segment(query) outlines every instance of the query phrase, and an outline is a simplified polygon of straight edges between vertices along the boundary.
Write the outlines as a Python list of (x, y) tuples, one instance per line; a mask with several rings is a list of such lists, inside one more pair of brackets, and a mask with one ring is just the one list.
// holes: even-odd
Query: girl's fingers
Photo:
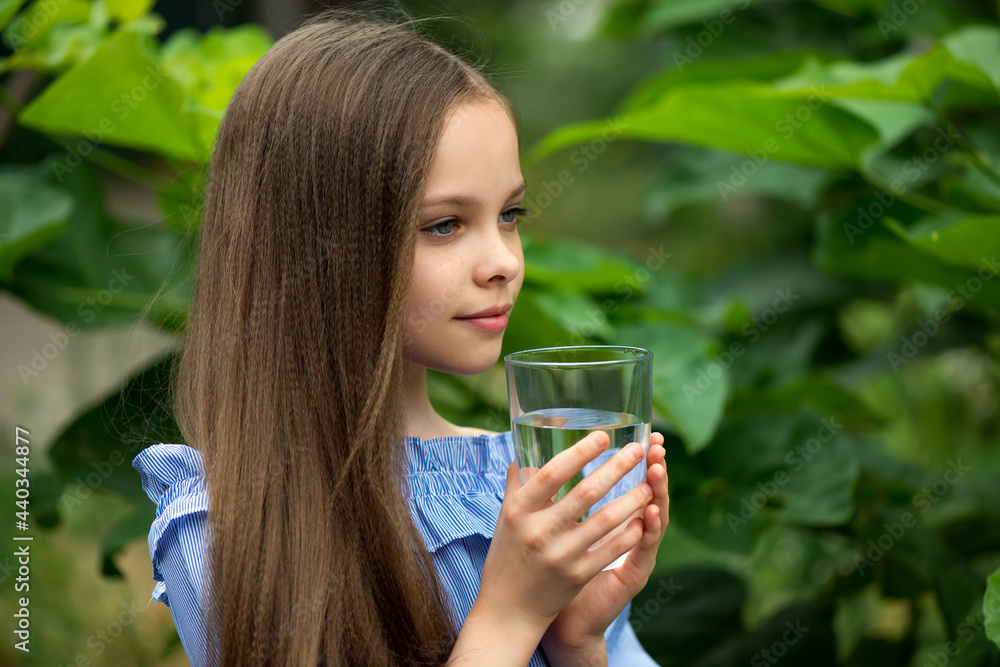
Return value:
[(520, 497), (522, 502), (530, 509), (538, 509), (547, 506), (562, 486), (582, 469), (584, 465), (598, 456), (609, 444), (610, 438), (604, 431), (597, 430), (590, 433), (572, 446), (556, 455), (524, 484)]
[(650, 466), (647, 476), (647, 481), (654, 490), (653, 498), (643, 511), (644, 530), (641, 539), (628, 557), (628, 563), (641, 571), (646, 567), (651, 570), (669, 519), (669, 506), (668, 483), (665, 465), (660, 463)]
[(661, 533), (665, 530), (666, 525), (669, 521), (669, 501), (668, 476), (665, 463), (658, 463), (651, 469), (653, 480), (649, 482), (654, 494), (651, 504), (657, 506), (659, 510), (659, 520), (662, 526)]
[(642, 572), (651, 571), (655, 562), (656, 554), (663, 535), (661, 517), (658, 505), (651, 503), (644, 510), (643, 517), (644, 529), (640, 538), (629, 555), (626, 564)]
[(666, 452), (665, 448), (663, 446), (663, 436), (658, 433), (654, 433), (650, 439), (650, 446), (647, 455), (647, 465), (663, 462)]
[(582, 522), (574, 532), (572, 539), (575, 544), (575, 548), (581, 552), (623, 524), (630, 516), (639, 511), (649, 503), (653, 492), (651, 485), (642, 482), (637, 488), (630, 491), (621, 497), (606, 505)]
[(585, 552), (581, 559), (587, 561), (587, 568), (592, 568), (598, 572), (638, 544), (644, 536), (643, 519), (635, 517), (619, 532), (602, 544)]
[(562, 519), (567, 522), (574, 522), (585, 514), (593, 505), (599, 501), (627, 474), (643, 461), (646, 453), (638, 443), (630, 443), (605, 461), (596, 469), (591, 471), (562, 499), (556, 505), (562, 515)]

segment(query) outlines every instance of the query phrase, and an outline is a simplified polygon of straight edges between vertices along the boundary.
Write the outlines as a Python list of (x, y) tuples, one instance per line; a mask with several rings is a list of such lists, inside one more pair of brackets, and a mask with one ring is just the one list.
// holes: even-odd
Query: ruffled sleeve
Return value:
[(512, 445), (508, 433), (496, 435), (442, 437), (424, 441), (412, 436), (405, 439), (409, 470), (404, 480), (413, 520), (431, 553), (452, 542), (474, 535), (492, 538), (504, 493), (507, 467), (514, 458)]
[(141, 475), (143, 489), (156, 505), (156, 515), (149, 532), (148, 543), (154, 578), (157, 583), (151, 596), (169, 606), (176, 628), (191, 664), (196, 666), (205, 664), (206, 632), (203, 613), (204, 589), (204, 557), (206, 542), (208, 494), (201, 454), (194, 449), (178, 444), (157, 444), (147, 448), (135, 458), (132, 465)]

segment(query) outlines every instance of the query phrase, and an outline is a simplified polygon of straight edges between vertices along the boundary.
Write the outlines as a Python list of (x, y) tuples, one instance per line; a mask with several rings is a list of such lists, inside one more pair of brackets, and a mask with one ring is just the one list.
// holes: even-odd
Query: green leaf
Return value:
[[(8, 289), (36, 310), (63, 322), (65, 335), (75, 336), (80, 330), (105, 326), (133, 324), (141, 313), (151, 321), (172, 330), (182, 328), (190, 295), (190, 277), (193, 266), (193, 250), (176, 231), (159, 225), (128, 225), (111, 220), (103, 209), (100, 186), (88, 165), (81, 164), (67, 174), (59, 173), (63, 187), (74, 197), (75, 203), (64, 235), (22, 259), (15, 267)], [(143, 311), (151, 301), (152, 305), (148, 314)], [(53, 165), (57, 160), (49, 159), (42, 162)]]
[(776, 521), (795, 525), (834, 526), (846, 522), (854, 512), (854, 489), (859, 477), (860, 465), (854, 444), (843, 432), (843, 425), (836, 420), (807, 410), (793, 414), (724, 422), (709, 447), (685, 461), (670, 460), (671, 477), (679, 486), (676, 492), (690, 498), (692, 502), (671, 507), (671, 517), (694, 538), (715, 548), (740, 553), (749, 552), (753, 545), (753, 537)]
[(156, 0), (106, 0), (108, 14), (113, 19), (125, 22), (129, 22), (138, 19), (149, 12), (153, 6)]
[(936, 46), (921, 54), (901, 53), (874, 62), (839, 61), (823, 64), (815, 58), (806, 59), (798, 71), (783, 79), (774, 82), (774, 87), (780, 90), (805, 90), (820, 87), (829, 95), (836, 98), (865, 99), (924, 103), (930, 100), (937, 86), (947, 77), (974, 87), (988, 88), (991, 83), (975, 69), (956, 60), (945, 47)]
[(641, 32), (647, 35), (712, 18), (720, 17), (723, 12), (729, 12), (719, 19), (720, 28), (733, 22), (737, 16), (751, 4), (759, 4), (765, 0), (703, 0), (671, 0), (655, 2), (642, 21)]
[(741, 614), (747, 595), (746, 584), (732, 572), (717, 566), (697, 565), (671, 571), (661, 576), (651, 578), (645, 587), (634, 598), (630, 612), (629, 622), (643, 646), (661, 667), (678, 667), (695, 664), (703, 654), (707, 645), (739, 637), (744, 631)]
[(132, 460), (148, 445), (160, 443), (182, 443), (180, 433), (173, 419), (168, 395), (170, 370), (175, 356), (169, 354), (127, 379), (121, 391), (115, 391), (77, 416), (58, 436), (49, 451), (49, 457), (56, 475), (64, 490), (61, 508), (63, 512), (73, 512), (97, 490), (121, 493), (137, 505), (147, 506), (148, 500), (142, 488), (138, 473), (131, 466)]
[(763, 196), (768, 198), (789, 200), (805, 208), (814, 205), (819, 195), (833, 177), (829, 171), (770, 160), (757, 159), (747, 155), (685, 147), (672, 162), (672, 168), (660, 178), (661, 182), (646, 195), (643, 205), (647, 218), (654, 223), (664, 223), (677, 209), (700, 204), (722, 202), (741, 197)]
[(795, 412), (808, 405), (819, 413), (835, 417), (850, 427), (875, 427), (883, 424), (885, 420), (876, 414), (854, 394), (827, 378), (816, 375), (794, 380), (779, 387), (763, 389), (758, 386), (735, 394), (727, 410), (727, 417), (739, 419), (766, 414), (778, 414)]
[[(817, 525), (838, 525), (850, 518), (854, 508), (853, 491), (858, 478), (860, 467), (853, 444), (843, 432), (844, 425), (833, 418), (808, 411), (802, 411), (785, 418), (760, 418), (727, 424), (707, 454), (712, 462), (711, 468), (722, 474), (733, 489), (730, 493), (738, 498), (746, 498), (752, 507), (759, 505), (758, 496), (767, 496), (767, 502), (776, 519), (789, 523)], [(741, 517), (745, 518), (746, 507), (741, 507)]]
[(246, 73), (272, 44), (272, 39), (266, 30), (257, 25), (248, 24), (228, 29), (215, 26), (204, 35), (193, 29), (183, 29), (175, 32), (163, 46), (163, 65), (192, 95), (200, 104), (221, 114), (225, 109), (236, 87)]
[(525, 262), (525, 281), (562, 289), (592, 293), (609, 293), (623, 288), (625, 278), (632, 276), (636, 268), (633, 261), (614, 255), (590, 245), (565, 239), (554, 241), (526, 238), (522, 239)]
[(64, 190), (49, 184), (37, 169), (17, 169), (9, 168), (0, 169), (0, 201), (6, 202), (0, 210), (0, 278), (9, 282), (15, 264), (25, 256), (50, 243), (65, 233), (67, 221), (73, 208), (73, 196)]
[(643, 322), (619, 326), (616, 338), (619, 344), (644, 348), (653, 352), (653, 406), (664, 414), (684, 442), (687, 450), (693, 454), (705, 447), (712, 437), (721, 419), (729, 385), (728, 371), (710, 357), (711, 339), (694, 329), (666, 322)]
[(190, 167), (176, 174), (159, 192), (159, 203), (164, 213), (163, 222), (173, 229), (185, 234), (196, 231), (201, 223), (206, 192), (208, 163)]
[(984, 265), (984, 260), (1000, 252), (1000, 216), (973, 216), (964, 218), (952, 218), (930, 217), (924, 218), (908, 228), (903, 227), (894, 221), (890, 225), (891, 229), (907, 242), (916, 247), (951, 264), (978, 269)]
[(662, 142), (678, 142), (723, 149), (740, 153), (748, 152), (787, 162), (830, 168), (854, 168), (861, 151), (880, 139), (875, 129), (849, 112), (827, 103), (831, 99), (820, 87), (813, 90), (777, 90), (771, 86), (747, 83), (719, 83), (676, 86), (645, 106), (633, 108), (605, 121), (573, 124), (559, 128), (538, 142), (529, 152), (529, 160), (537, 160), (557, 150), (604, 136)]
[(102, 565), (102, 574), (111, 577), (122, 578), (123, 574), (114, 562), (114, 557), (130, 544), (140, 538), (146, 537), (156, 516), (156, 506), (149, 502), (138, 501), (133, 503), (127, 514), (116, 521), (102, 539), (100, 546)]
[(680, 69), (667, 69), (655, 75), (638, 85), (618, 107), (622, 111), (654, 102), (671, 88), (679, 85), (697, 83), (730, 83), (737, 81), (765, 83), (779, 77), (787, 76), (799, 68), (806, 57), (817, 57), (811, 54), (783, 52), (759, 57), (750, 57), (735, 61), (720, 61), (700, 59)]
[(945, 47), (957, 61), (974, 67), (992, 82), (996, 89), (1000, 94), (1000, 30), (993, 26), (972, 25), (945, 36), (942, 41)]
[(60, 2), (49, 3), (35, 2), (28, 6), (25, 10), (6, 26), (3, 36), (4, 41), (13, 49), (19, 49), (25, 46), (34, 49), (43, 49), (47, 41), (51, 30), (63, 23), (79, 25), (88, 23), (91, 15), (91, 4), (85, 0), (64, 0)]
[(987, 636), (998, 646), (1000, 646), (1000, 568), (988, 577), (986, 590), (982, 607), (985, 619), (985, 628)]
[[(741, 152), (756, 151), (786, 162), (834, 168), (853, 167), (866, 149), (880, 144), (879, 154), (930, 116), (923, 105), (929, 101), (940, 83), (948, 78), (976, 88), (994, 88), (991, 82), (975, 67), (952, 56), (948, 49), (939, 45), (922, 54), (900, 54), (870, 63), (843, 61), (824, 64), (817, 57), (806, 57), (796, 71), (770, 84), (740, 81), (738, 72), (729, 78), (699, 77), (698, 69), (686, 76), (673, 71), (658, 75), (638, 88), (629, 99), (620, 115), (599, 123), (583, 123), (564, 126), (542, 139), (528, 154), (534, 161), (556, 150), (607, 135), (652, 141), (674, 141)], [(984, 33), (989, 39), (975, 39), (977, 59), (987, 58), (993, 33)], [(740, 117), (740, 124), (730, 123), (733, 117)]]
[(508, 327), (505, 331), (502, 344), (502, 355), (529, 349), (570, 345), (569, 333), (554, 320), (539, 300), (539, 295), (545, 290), (526, 283), (519, 294), (516, 304), (511, 312)]
[(202, 124), (215, 121), (202, 113), (186, 108), (184, 90), (161, 66), (156, 54), (143, 42), (149, 37), (133, 32), (120, 32), (110, 39), (88, 60), (64, 73), (19, 113), (19, 121), (25, 125), (44, 132), (82, 137), (87, 141), (104, 142), (152, 151), (197, 162), (207, 159), (208, 145), (202, 139)]
[(233, 28), (213, 27), (204, 35), (193, 29), (183, 29), (172, 34), (163, 47), (163, 68), (181, 84), (192, 101), (193, 106), (203, 113), (206, 118), (200, 127), (202, 143), (211, 144), (224, 111), (241, 80), (249, 70), (271, 45), (273, 40), (264, 28), (251, 23)]
[(5, 27), (15, 15), (24, 3), (24, 0), (0, 0), (0, 29)]
[[(901, 241), (884, 227), (870, 221), (868, 229), (862, 227), (863, 215), (876, 201), (863, 202), (855, 211), (850, 211), (840, 220), (825, 220), (820, 223), (816, 259), (821, 268), (833, 274), (880, 281), (899, 282), (916, 281), (940, 286), (953, 291), (968, 287), (975, 272), (945, 262), (913, 246)], [(981, 285), (972, 300), (990, 305), (1000, 311), (1000, 280), (984, 280), (978, 279)], [(897, 203), (899, 213), (904, 213), (904, 205)]]
[(608, 342), (615, 340), (615, 331), (609, 322), (606, 312), (592, 299), (580, 293), (567, 290), (558, 291), (539, 291), (536, 295), (536, 304), (545, 311), (552, 320), (569, 333), (571, 343), (576, 344), (596, 338)]

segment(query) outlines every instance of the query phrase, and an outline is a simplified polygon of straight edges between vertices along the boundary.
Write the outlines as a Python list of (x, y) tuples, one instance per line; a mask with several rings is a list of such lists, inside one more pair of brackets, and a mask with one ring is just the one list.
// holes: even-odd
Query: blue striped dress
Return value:
[[(404, 439), (409, 471), (405, 476), (407, 498), (413, 520), (422, 536), (449, 597), (456, 627), (460, 627), (478, 594), (481, 574), (505, 490), (506, 469), (515, 456), (510, 431), (494, 435), (450, 436), (423, 440), (412, 435)], [(206, 665), (206, 628), (202, 614), (202, 585), (208, 494), (200, 452), (180, 444), (158, 444), (147, 447), (133, 460), (133, 467), (140, 473), (144, 490), (156, 506), (156, 516), (149, 531), (148, 542), (155, 584), (151, 597), (168, 605), (182, 643), (192, 666)], [(628, 621), (628, 606), (606, 631), (609, 667), (644, 667), (657, 665), (641, 647)], [(540, 645), (529, 661), (529, 667), (544, 667), (548, 665)]]

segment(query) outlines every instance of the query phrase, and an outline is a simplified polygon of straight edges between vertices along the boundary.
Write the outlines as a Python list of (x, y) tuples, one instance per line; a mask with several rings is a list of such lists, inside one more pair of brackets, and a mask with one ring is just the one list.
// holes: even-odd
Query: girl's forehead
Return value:
[[(490, 99), (460, 105), (447, 119), (431, 165), (424, 205), (449, 204), (468, 204), (477, 199), (501, 197), (520, 187), (523, 182), (520, 170), (517, 136), (512, 123), (500, 104)], [(460, 203), (455, 199), (467, 199)]]

